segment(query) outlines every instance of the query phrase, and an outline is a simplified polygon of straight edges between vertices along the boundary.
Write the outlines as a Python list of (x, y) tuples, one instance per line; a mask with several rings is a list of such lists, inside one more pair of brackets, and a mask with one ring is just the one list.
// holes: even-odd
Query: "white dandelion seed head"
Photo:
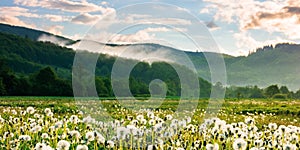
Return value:
[(78, 145), (76, 148), (76, 150), (88, 150), (88, 146), (86, 145)]
[(26, 111), (28, 112), (26, 113), (32, 114), (36, 111), (35, 110), (33, 107), (29, 106), (30, 107), (27, 107)]
[(85, 136), (85, 138), (89, 141), (94, 141), (95, 139), (94, 132), (92, 131), (88, 132), (87, 132)]
[(236, 139), (233, 144), (233, 149), (236, 150), (245, 150), (247, 147), (247, 143), (244, 139), (238, 138), (240, 139)]
[(64, 140), (60, 140), (57, 144), (57, 149), (60, 150), (69, 150), (70, 146), (70, 143), (69, 142)]
[(206, 150), (219, 150), (219, 145), (215, 143), (216, 144), (210, 144), (210, 143), (206, 145)]

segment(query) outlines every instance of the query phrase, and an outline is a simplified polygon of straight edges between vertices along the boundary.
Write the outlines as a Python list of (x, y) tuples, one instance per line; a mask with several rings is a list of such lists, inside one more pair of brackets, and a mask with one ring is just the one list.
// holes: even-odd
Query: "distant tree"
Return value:
[(70, 81), (66, 80), (64, 80), (59, 78), (55, 80), (52, 91), (54, 92), (50, 93), (54, 96), (73, 96), (73, 92), (72, 87), (70, 83)]
[(255, 85), (252, 89), (251, 92), (250, 98), (263, 98), (264, 96), (263, 95), (263, 91)]
[(98, 93), (98, 96), (103, 97), (107, 97), (109, 96), (109, 92), (106, 86), (105, 87), (105, 83), (101, 77), (96, 77), (95, 81), (97, 93)]
[(300, 99), (300, 89), (298, 90), (293, 94), (293, 98)]
[(280, 89), (280, 93), (285, 94), (289, 94), (290, 93), (289, 89), (285, 86), (281, 86)]
[(14, 95), (23, 96), (31, 95), (32, 86), (29, 80), (27, 79), (29, 78), (24, 77), (20, 77), (22, 78), (19, 78), (17, 83), (16, 86), (16, 90), (14, 94)]
[(48, 66), (48, 67), (41, 69), (36, 76), (36, 81), (43, 84), (44, 83), (50, 83), (56, 80), (57, 79), (57, 75), (56, 74), (52, 68)]
[(17, 77), (16, 77), (14, 72), (9, 68), (4, 60), (0, 60), (0, 78), (2, 78), (2, 83), (5, 88), (5, 94), (10, 95), (15, 95), (17, 93), (18, 89), (16, 87), (18, 83), (18, 81)]
[(5, 86), (2, 81), (2, 78), (0, 78), (0, 96), (2, 96), (6, 94), (6, 91)]
[(52, 96), (56, 95), (55, 89), (56, 79), (57, 81), (57, 76), (53, 69), (51, 67), (47, 67), (42, 69), (34, 76), (34, 78), (32, 82), (34, 83), (33, 88), (33, 94), (36, 95), (48, 96)]
[(263, 93), (267, 96), (265, 97), (269, 97), (269, 98), (275, 95), (276, 94), (280, 93), (280, 91), (278, 87), (278, 85), (272, 85), (270, 86), (265, 89), (265, 93)]

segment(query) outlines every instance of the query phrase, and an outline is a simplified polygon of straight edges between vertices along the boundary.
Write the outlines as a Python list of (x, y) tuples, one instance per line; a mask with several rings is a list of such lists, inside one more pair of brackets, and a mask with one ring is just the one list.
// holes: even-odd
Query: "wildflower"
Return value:
[(168, 115), (170, 114), (166, 115), (166, 119), (168, 120), (172, 120), (173, 116), (172, 118), (172, 115)]
[(268, 127), (269, 127), (271, 131), (273, 131), (277, 129), (277, 124), (275, 123), (269, 123)]
[(22, 111), (19, 113), (23, 116), (26, 115), (26, 111)]
[(41, 116), (39, 114), (35, 113), (34, 116), (34, 118), (40, 118)]
[(147, 114), (147, 117), (153, 119), (154, 117), (154, 113), (149, 111)]
[(76, 148), (76, 150), (88, 150), (88, 146), (86, 145), (78, 145)]
[(17, 115), (17, 111), (15, 110), (11, 110), (11, 112), (13, 115)]
[(37, 143), (35, 146), (34, 150), (53, 150), (53, 147), (52, 149), (49, 145), (48, 147), (45, 143)]
[(156, 121), (152, 119), (150, 120), (149, 121), (149, 125), (153, 126), (154, 124), (155, 126)]
[(71, 136), (76, 138), (76, 139), (80, 138), (80, 133), (78, 131), (74, 130), (72, 131), (69, 132), (69, 133)]
[(28, 112), (26, 113), (32, 114), (36, 111), (35, 110), (33, 107), (29, 106), (30, 107), (27, 107), (26, 111)]
[(290, 136), (290, 141), (293, 142), (297, 143), (299, 138), (298, 137), (296, 134), (292, 134), (291, 138)]
[(69, 150), (70, 144), (69, 142), (64, 140), (60, 140), (57, 144), (57, 146), (58, 150)]
[(138, 125), (138, 120), (132, 120), (131, 123), (133, 125)]
[(219, 145), (215, 143), (216, 144), (207, 144), (206, 146), (206, 150), (219, 150)]
[(21, 120), (18, 118), (14, 118), (13, 120), (13, 124), (14, 122), (15, 124), (19, 122)]
[(45, 108), (44, 113), (47, 114), (52, 113), (50, 108)]
[(117, 130), (117, 138), (120, 139), (125, 139), (125, 138), (128, 133), (128, 132), (127, 128), (123, 127), (118, 127)]
[(53, 117), (53, 113), (51, 112), (50, 112), (46, 114), (48, 117)]
[(40, 132), (42, 129), (42, 127), (38, 125), (34, 126), (30, 131), (30, 132), (35, 133)]
[(282, 125), (281, 125), (278, 127), (279, 131), (284, 132), (286, 131), (286, 126)]
[(236, 150), (245, 150), (247, 147), (247, 142), (244, 140), (240, 138), (238, 139), (236, 139), (233, 144), (233, 149)]
[(105, 143), (105, 139), (99, 132), (95, 132), (95, 137), (97, 142), (103, 144)]
[(59, 121), (55, 123), (54, 126), (56, 129), (59, 128), (61, 128), (63, 124), (63, 122), (61, 121)]
[(154, 148), (154, 146), (152, 145), (148, 145), (147, 148), (147, 150), (153, 150)]
[(114, 146), (114, 142), (110, 140), (108, 141), (107, 142), (107, 148), (113, 148)]
[(146, 119), (142, 119), (141, 121), (140, 119), (141, 124), (146, 125), (147, 124), (147, 120)]
[(69, 119), (70, 122), (76, 124), (77, 124), (78, 120), (78, 117), (76, 115), (72, 115)]
[(41, 139), (48, 139), (49, 137), (50, 136), (46, 133), (42, 133), (41, 137), (43, 138)]
[(4, 123), (5, 120), (3, 118), (2, 119), (0, 115), (0, 123)]
[(95, 139), (94, 132), (90, 132), (92, 131), (88, 132), (87, 132), (85, 136), (88, 141), (95, 141), (93, 140)]
[(9, 132), (5, 132), (3, 135), (4, 140), (5, 139), (7, 138), (11, 138), (15, 135), (14, 134)]
[(19, 135), (19, 140), (26, 141), (30, 141), (31, 139), (32, 138), (28, 135), (21, 135), (20, 137)]
[(88, 116), (84, 118), (83, 117), (82, 122), (87, 123), (94, 123), (95, 122), (95, 118), (94, 120), (91, 116)]
[(263, 141), (261, 140), (258, 140), (254, 141), (254, 143), (255, 147), (259, 147), (258, 148), (263, 146)]
[(293, 144), (284, 144), (283, 149), (284, 150), (296, 150), (297, 148), (297, 146)]
[(137, 118), (136, 119), (140, 121), (145, 118), (144, 117), (143, 115), (139, 115), (135, 117)]

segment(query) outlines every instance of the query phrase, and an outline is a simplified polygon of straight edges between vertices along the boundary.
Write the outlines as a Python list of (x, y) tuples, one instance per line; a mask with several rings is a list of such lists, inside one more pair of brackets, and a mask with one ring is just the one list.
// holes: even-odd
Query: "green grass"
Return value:
[[(232, 122), (243, 121), (246, 115), (253, 114), (258, 117), (258, 124), (265, 124), (270, 122), (274, 122), (286, 125), (290, 124), (300, 126), (300, 100), (296, 100), (288, 99), (290, 100), (267, 99), (226, 99), (222, 105), (221, 109), (218, 114), (218, 117), (228, 122)], [(78, 105), (75, 105), (80, 101), (76, 100), (72, 97), (0, 97), (0, 107), (25, 107), (32, 106), (38, 108), (46, 108), (48, 107), (53, 108), (54, 112), (59, 113), (65, 113), (69, 111), (75, 111)], [(120, 103), (112, 97), (107, 98), (92, 98), (93, 102), (94, 101), (100, 100), (102, 105), (106, 110), (111, 115), (116, 118), (119, 118), (115, 112), (123, 105), (129, 105), (131, 104), (138, 105), (138, 103), (134, 103), (130, 100), (125, 100)], [(167, 97), (159, 107), (159, 108), (164, 110), (169, 109), (171, 112), (176, 110), (179, 102), (179, 97)], [(199, 99), (198, 104), (198, 110), (206, 110), (208, 105), (209, 101), (208, 99)], [(193, 117), (200, 121), (203, 117), (196, 116), (200, 113), (196, 111)], [(88, 103), (91, 98), (81, 98), (82, 102)], [(147, 98), (138, 98), (146, 103)], [(149, 105), (145, 108), (152, 108), (155, 106)], [(192, 103), (197, 103), (195, 99)], [(131, 108), (126, 107), (130, 110)]]

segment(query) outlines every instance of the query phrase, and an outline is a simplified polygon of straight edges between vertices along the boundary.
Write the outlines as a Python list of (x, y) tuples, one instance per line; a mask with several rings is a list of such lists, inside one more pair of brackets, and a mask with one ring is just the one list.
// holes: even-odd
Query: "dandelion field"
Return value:
[[(172, 149), (176, 150), (185, 149), (210, 149), (214, 150), (221, 149), (295, 149), (299, 149), (300, 137), (300, 100), (249, 99), (245, 99), (241, 100), (231, 99), (225, 101), (215, 118), (205, 118), (206, 108), (208, 104), (208, 100), (199, 100), (197, 109), (192, 111), (194, 115), (189, 115), (178, 117), (174, 112), (176, 109), (179, 100), (175, 98), (167, 98), (159, 108), (153, 109), (144, 109), (136, 111), (125, 108), (116, 100), (112, 99), (102, 99), (100, 100), (103, 105), (101, 109), (93, 108), (95, 100), (87, 101), (85, 105), (76, 105), (74, 98), (62, 97), (0, 97), (0, 149), (42, 150), (55, 149), (65, 150), (108, 149)], [(91, 116), (80, 107), (87, 107), (94, 112)], [(104, 120), (98, 119), (109, 117), (103, 115), (109, 115), (113, 120)]]

